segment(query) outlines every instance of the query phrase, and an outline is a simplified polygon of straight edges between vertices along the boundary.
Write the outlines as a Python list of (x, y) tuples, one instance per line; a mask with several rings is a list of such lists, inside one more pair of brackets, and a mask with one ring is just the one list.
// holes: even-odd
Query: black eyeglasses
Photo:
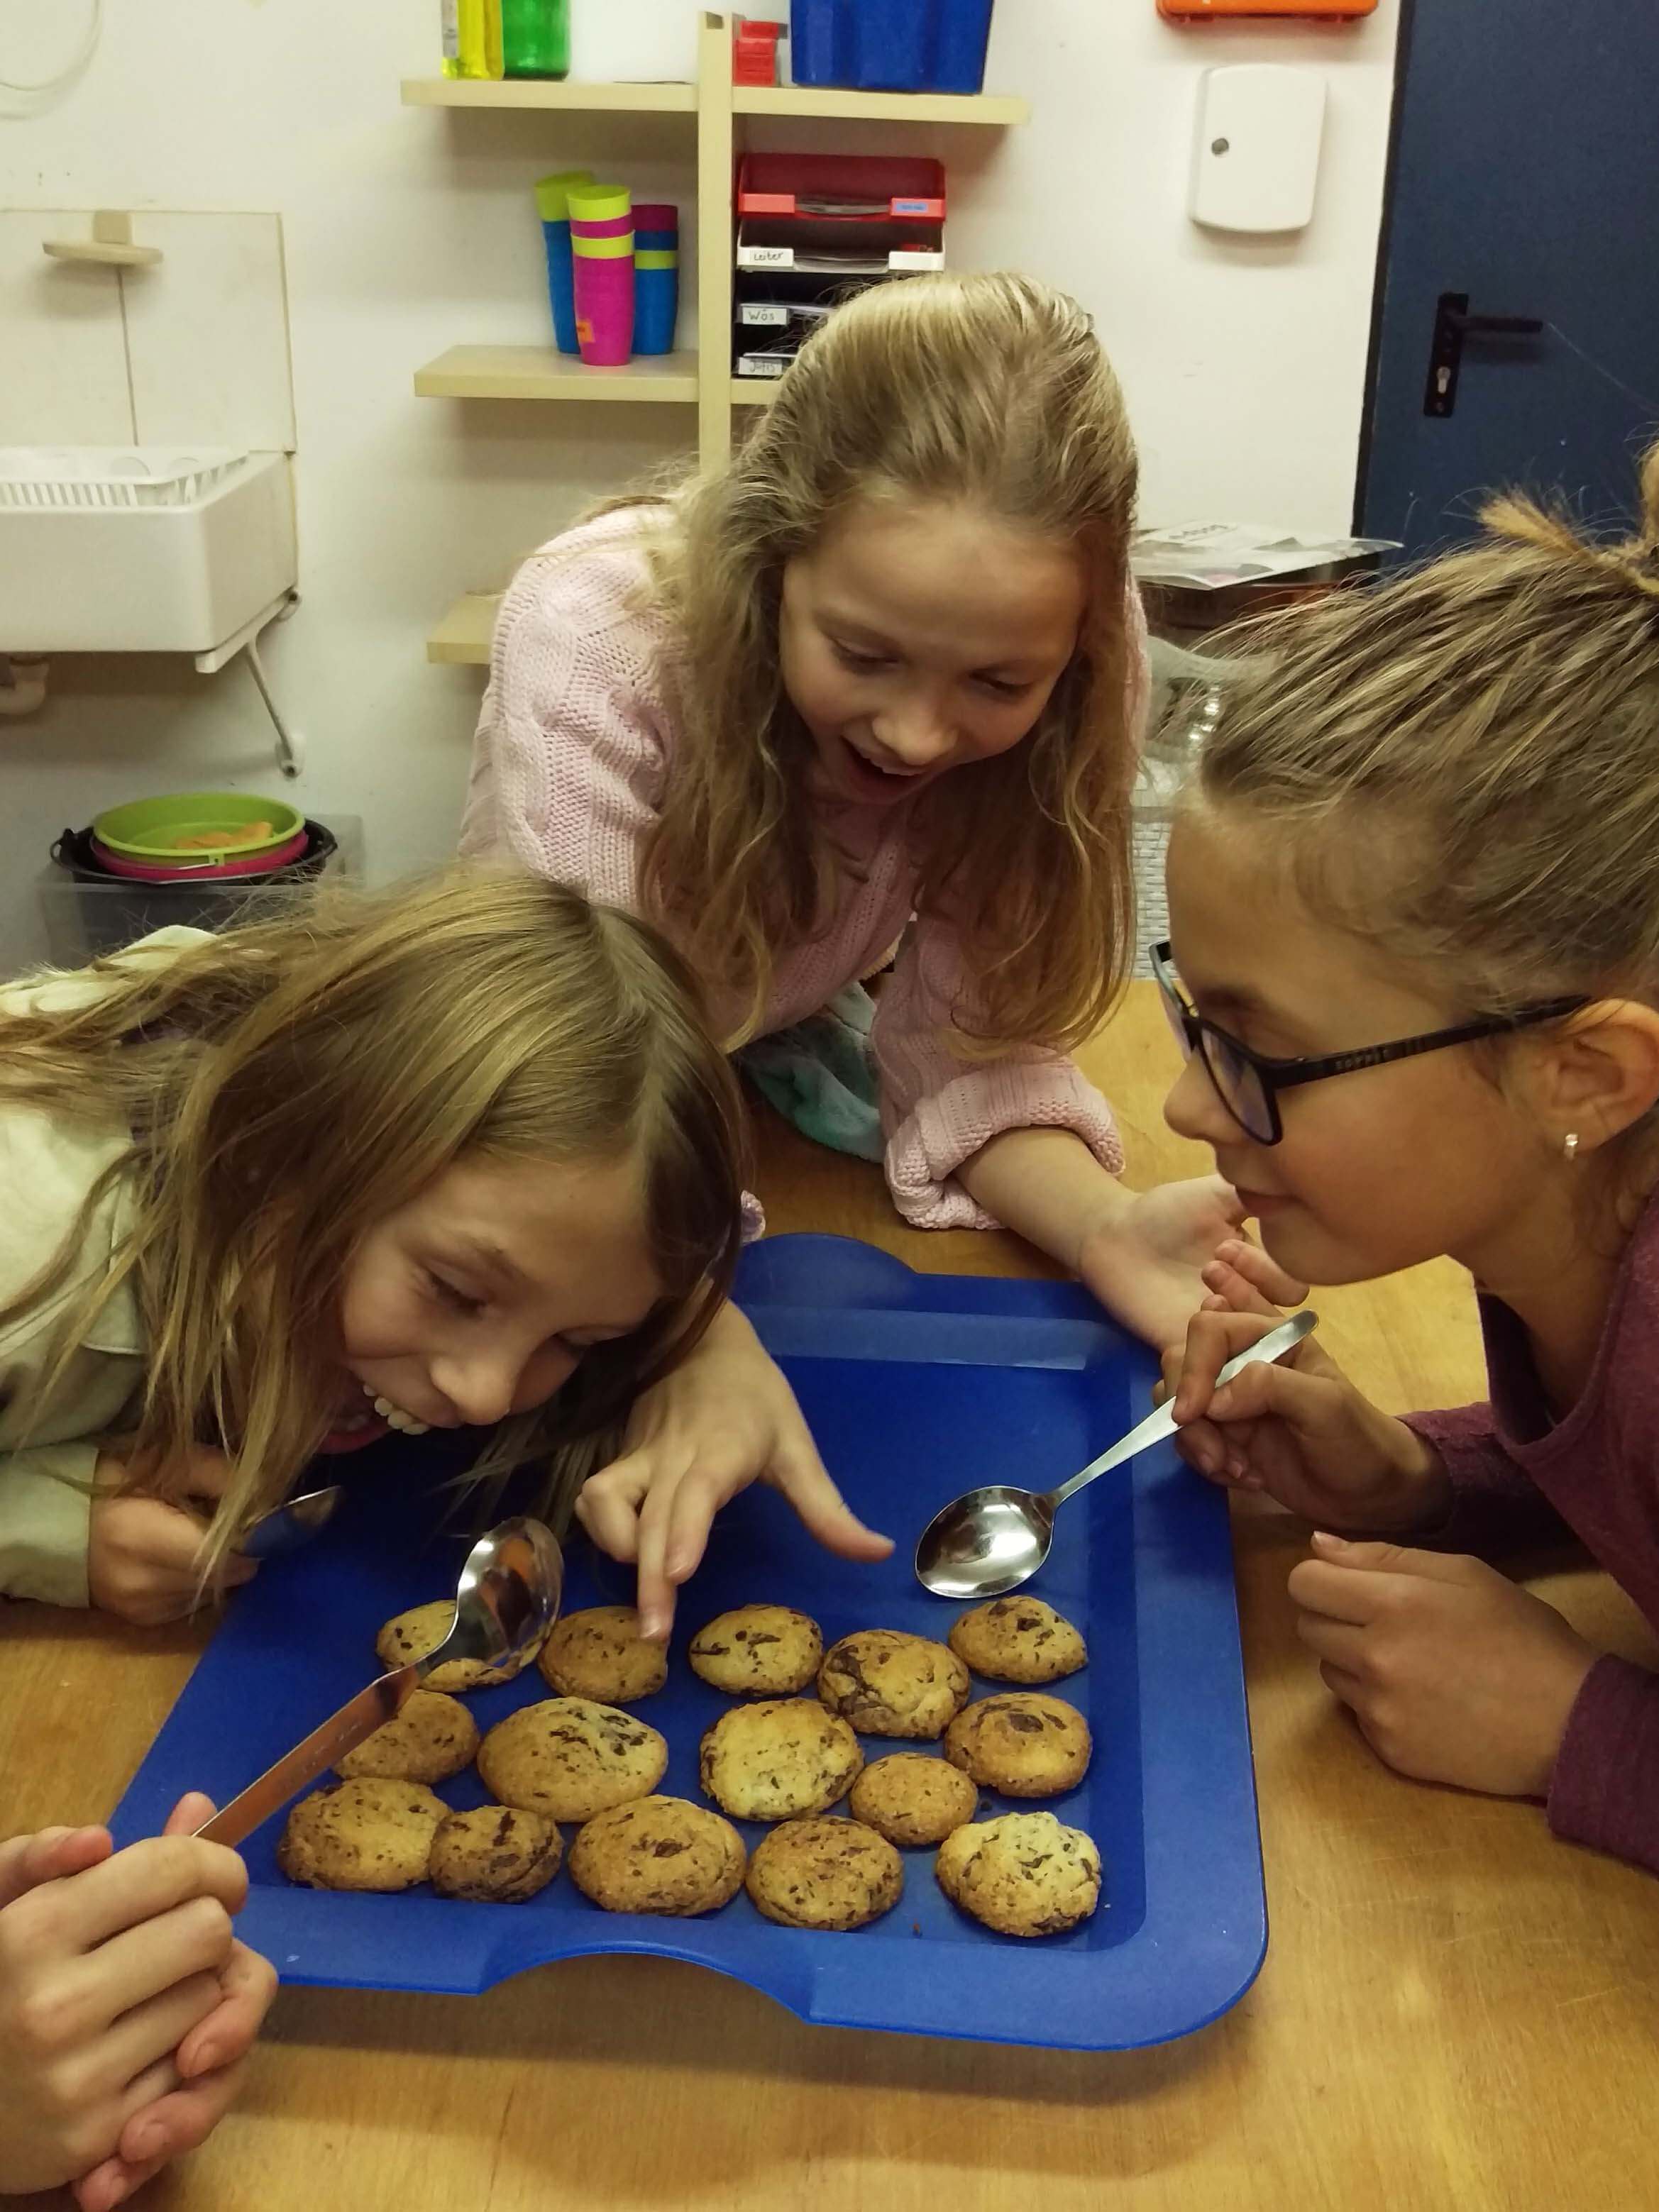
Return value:
[(1376, 1046), (1319, 1057), (1276, 1058), (1261, 1055), (1196, 1012), (1184, 995), (1172, 964), (1171, 945), (1165, 940), (1151, 947), (1149, 956), (1170, 1024), (1186, 1057), (1198, 1054), (1223, 1104), (1249, 1137), (1266, 1146), (1279, 1143), (1284, 1135), (1278, 1093), (1291, 1088), (1498, 1035), (1571, 1014), (1590, 1002), (1583, 997), (1563, 998), (1540, 1003), (1511, 1014), (1482, 1017), (1458, 1025)]

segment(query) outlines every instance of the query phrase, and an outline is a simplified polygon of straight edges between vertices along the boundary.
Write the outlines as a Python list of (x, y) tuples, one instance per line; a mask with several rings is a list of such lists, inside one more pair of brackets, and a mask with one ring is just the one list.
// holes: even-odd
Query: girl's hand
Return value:
[(1280, 1361), (1250, 1365), (1218, 1392), (1214, 1381), (1222, 1365), (1273, 1328), (1278, 1313), (1271, 1305), (1261, 1314), (1207, 1310), (1192, 1317), (1184, 1344), (1164, 1353), (1161, 1398), (1173, 1397), (1182, 1458), (1212, 1481), (1266, 1492), (1283, 1506), (1310, 1520), (1356, 1528), (1408, 1529), (1432, 1525), (1450, 1507), (1450, 1485), (1437, 1454), (1404, 1424), (1382, 1413), (1355, 1389), (1314, 1337), (1305, 1339)]
[(1289, 1275), (1266, 1251), (1245, 1237), (1224, 1237), (1200, 1273), (1206, 1294), (1206, 1307), (1277, 1315), (1279, 1310), (1300, 1307), (1309, 1297), (1309, 1285)]
[(24, 2191), (73, 2180), (82, 2212), (107, 2212), (175, 2152), (201, 2140), (222, 2112), (276, 1983), (271, 1968), (234, 1940), (229, 1918), (246, 1898), (246, 1874), (236, 1854), (188, 1834), (211, 1814), (210, 1801), (194, 1794), (175, 1808), (167, 1835), (115, 1853), (106, 1829), (52, 1829), (0, 1844), (0, 2191)]
[[(248, 2055), (278, 1987), (275, 1969), (261, 1956), (234, 1938), (220, 1975), (221, 2002), (184, 2039), (172, 2059), (179, 2083), (126, 2120), (115, 2154), (82, 2177), (72, 2190), (80, 2212), (109, 2212), (173, 2158), (200, 2146), (239, 2093)], [(191, 1835), (216, 1809), (210, 1798), (191, 1792), (176, 1807), (162, 1833)]]
[[(154, 1626), (189, 1614), (224, 1589), (248, 1581), (257, 1571), (256, 1562), (232, 1555), (225, 1560), (214, 1583), (203, 1588), (198, 1557), (208, 1525), (206, 1519), (155, 1498), (122, 1490), (131, 1474), (125, 1463), (100, 1453), (97, 1470), (98, 1493), (91, 1505), (88, 1583), (92, 1605), (140, 1626)], [(204, 1446), (191, 1452), (187, 1494), (212, 1501), (222, 1493), (231, 1467), (223, 1453)]]
[(1479, 1560), (1317, 1534), (1312, 1539), (1316, 1557), (1296, 1566), (1289, 1581), (1301, 1639), (1321, 1657), (1321, 1674), (1337, 1698), (1352, 1710), (1364, 1736), (1385, 1763), (1413, 1778), (1509, 1796), (1546, 1796), (1573, 1702), (1598, 1655), (1553, 1608)]
[(689, 1358), (637, 1400), (627, 1427), (624, 1455), (588, 1480), (576, 1500), (576, 1516), (592, 1540), (613, 1558), (638, 1564), (638, 1607), (643, 1636), (665, 1640), (672, 1624), (676, 1591), (701, 1562), (714, 1515), (730, 1498), (757, 1479), (781, 1491), (817, 1540), (845, 1558), (874, 1560), (888, 1556), (892, 1541), (867, 1528), (848, 1510), (823, 1464), (792, 1390), (738, 1308), (726, 1304)]
[(1236, 1243), (1244, 1212), (1232, 1188), (1213, 1176), (1165, 1184), (1137, 1194), (1115, 1194), (1113, 1201), (1082, 1234), (1075, 1262), (1078, 1275), (1115, 1319), (1151, 1345), (1162, 1346), (1178, 1341), (1206, 1293), (1200, 1271), (1224, 1243)]

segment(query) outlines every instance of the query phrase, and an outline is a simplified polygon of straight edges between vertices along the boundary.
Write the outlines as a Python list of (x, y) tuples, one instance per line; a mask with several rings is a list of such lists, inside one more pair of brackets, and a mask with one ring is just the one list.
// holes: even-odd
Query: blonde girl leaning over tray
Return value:
[[(1213, 1480), (1263, 1490), (1321, 1531), (1289, 1582), (1303, 1639), (1377, 1754), (1407, 1776), (1544, 1802), (1554, 1832), (1659, 1870), (1659, 1678), (1582, 1638), (1553, 1608), (1476, 1555), (1569, 1528), (1659, 1625), (1659, 447), (1645, 462), (1639, 535), (1609, 544), (1517, 497), (1487, 509), (1486, 542), (1364, 595), (1342, 594), (1256, 640), (1263, 664), (1230, 698), (1170, 848), (1172, 1006), (1195, 1051), (1165, 1110), (1179, 1132), (1206, 1140), (1260, 1219), (1265, 1252), (1227, 1245), (1206, 1275), (1215, 1299), (1164, 1360), (1188, 1459)], [(1221, 1361), (1268, 1326), (1263, 1295), (1380, 1276), (1445, 1253), (1470, 1270), (1480, 1297), (1489, 1401), (1395, 1419), (1365, 1401), (1312, 1338), (1280, 1367), (1255, 1366), (1217, 1393)]]
[[(0, 996), (0, 1590), (156, 1622), (253, 1571), (233, 1549), (246, 1519), (282, 1499), (314, 1454), (428, 1426), (477, 1430), (481, 1474), (550, 1455), (568, 1484), (580, 1477), (631, 1399), (694, 1342), (726, 1291), (739, 1240), (741, 1107), (729, 1064), (706, 1030), (689, 971), (641, 923), (534, 878), (469, 870), (410, 890), (322, 902), (298, 916), (215, 937), (171, 930), (83, 973), (36, 979)], [(0, 2193), (77, 2179), (84, 2212), (105, 2212), (221, 2116), (273, 1988), (270, 1970), (230, 1935), (246, 1881), (236, 1855), (191, 1836), (210, 1809), (199, 1797), (179, 1807), (168, 1835), (112, 1855), (106, 1830), (50, 1831), (0, 1844)]]
[[(888, 1183), (901, 1216), (919, 1228), (1012, 1226), (1074, 1269), (1125, 1325), (1158, 1342), (1178, 1332), (1201, 1293), (1196, 1268), (1241, 1217), (1231, 1193), (1215, 1179), (1133, 1194), (1116, 1180), (1123, 1156), (1108, 1105), (1066, 1054), (1102, 1023), (1132, 950), (1128, 799), (1145, 685), (1143, 619), (1127, 568), (1137, 465), (1116, 381), (1085, 315), (1059, 292), (1012, 275), (909, 279), (866, 292), (828, 319), (730, 465), (667, 494), (622, 502), (546, 546), (520, 570), (499, 618), (461, 844), (466, 854), (503, 852), (658, 920), (709, 985), (730, 1042), (766, 1036), (817, 1012), (903, 939), (872, 1027)], [(578, 1510), (601, 1545), (639, 1563), (641, 1614), (662, 1632), (718, 1504), (757, 1474), (779, 1485), (823, 1540), (856, 1557), (884, 1548), (840, 1506), (787, 1389), (731, 1308), (673, 1383), (640, 1404), (627, 1457), (591, 1483)]]

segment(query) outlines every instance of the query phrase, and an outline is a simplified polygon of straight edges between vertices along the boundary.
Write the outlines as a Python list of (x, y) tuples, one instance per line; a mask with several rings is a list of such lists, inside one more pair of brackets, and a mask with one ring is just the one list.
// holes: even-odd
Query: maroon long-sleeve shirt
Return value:
[[(1412, 1416), (1410, 1425), (1441, 1451), (1456, 1495), (1452, 1518), (1433, 1538), (1437, 1549), (1477, 1552), (1569, 1528), (1659, 1628), (1659, 1198), (1649, 1205), (1631, 1240), (1618, 1276), (1588, 1385), (1567, 1416), (1553, 1422), (1522, 1322), (1502, 1301), (1483, 1296), (1480, 1306), (1491, 1403)], [(1573, 1706), (1548, 1793), (1547, 1815), (1555, 1833), (1659, 1871), (1659, 1676), (1610, 1655), (1593, 1666)]]

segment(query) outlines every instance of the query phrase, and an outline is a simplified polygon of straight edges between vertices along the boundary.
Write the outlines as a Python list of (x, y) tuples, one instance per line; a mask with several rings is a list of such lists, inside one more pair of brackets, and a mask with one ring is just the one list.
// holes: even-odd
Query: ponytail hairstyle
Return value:
[(1240, 632), (1241, 670), (1202, 757), (1194, 804), (1269, 823), (1307, 906), (1407, 961), (1428, 964), (1443, 978), (1448, 999), (1469, 1012), (1504, 1013), (1552, 997), (1632, 996), (1659, 1006), (1659, 444), (1643, 462), (1637, 534), (1613, 541), (1590, 537), (1564, 509), (1510, 492), (1481, 509), (1482, 542), (1373, 587), (1338, 592)]
[[(1638, 528), (1619, 540), (1592, 537), (1561, 507), (1510, 492), (1485, 504), (1480, 542), (1369, 589), (1343, 590), (1242, 628), (1229, 642), (1240, 657), (1185, 805), (1268, 836), (1274, 857), (1309, 910), (1435, 981), (1452, 1017), (1514, 1014), (1543, 1001), (1626, 998), (1659, 1007), (1659, 444), (1641, 465)], [(1644, 1195), (1659, 1109), (1650, 1108), (1606, 1151), (1615, 1196)]]

